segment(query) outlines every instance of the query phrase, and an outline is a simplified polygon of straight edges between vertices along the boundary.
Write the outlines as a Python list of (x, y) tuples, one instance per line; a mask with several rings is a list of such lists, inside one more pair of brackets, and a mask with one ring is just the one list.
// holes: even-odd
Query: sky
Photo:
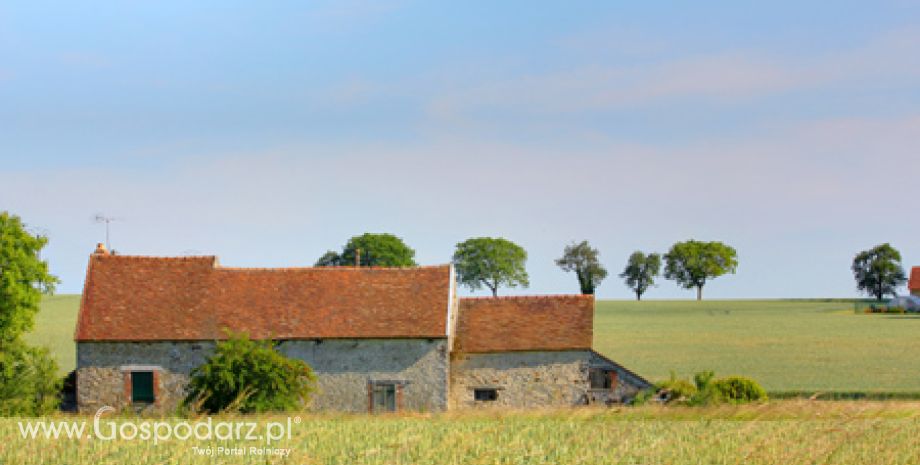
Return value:
[[(577, 279), (553, 265), (567, 243), (589, 239), (611, 274), (596, 291), (599, 298), (632, 298), (618, 274), (633, 250), (664, 253), (675, 242), (689, 239), (722, 241), (738, 249), (738, 273), (714, 279), (703, 292), (709, 298), (856, 297), (850, 263), (857, 252), (888, 241), (902, 252), (905, 267), (920, 265), (920, 78), (920, 2), (829, 2), (435, 2), (346, 0), (331, 2), (4, 2), (0, 7), (0, 210), (10, 211), (51, 241), (42, 254), (61, 281), (58, 293), (80, 293), (89, 253), (105, 238), (105, 227), (92, 220), (99, 213), (111, 218), (111, 246), (125, 255), (215, 255), (227, 266), (309, 266), (328, 249), (340, 249), (349, 237), (366, 232), (395, 233), (416, 250), (419, 264), (448, 263), (457, 242), (478, 236), (506, 237), (527, 249), (530, 288), (502, 290), (502, 294), (578, 293)], [(661, 278), (647, 298), (693, 298), (695, 294)]]

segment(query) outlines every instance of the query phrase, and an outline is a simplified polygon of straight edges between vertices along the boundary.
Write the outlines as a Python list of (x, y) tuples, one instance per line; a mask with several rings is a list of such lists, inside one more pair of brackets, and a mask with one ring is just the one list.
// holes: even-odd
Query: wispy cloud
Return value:
[(429, 109), (433, 115), (453, 117), (467, 113), (503, 109), (519, 113), (536, 112), (552, 114), (634, 107), (668, 101), (691, 100), (727, 104), (743, 103), (758, 98), (791, 91), (811, 89), (843, 83), (852, 84), (888, 76), (910, 79), (920, 76), (920, 35), (910, 31), (897, 31), (879, 37), (859, 47), (814, 58), (769, 56), (757, 51), (722, 52), (623, 66), (588, 63), (565, 70), (511, 75), (448, 91), (432, 99)]

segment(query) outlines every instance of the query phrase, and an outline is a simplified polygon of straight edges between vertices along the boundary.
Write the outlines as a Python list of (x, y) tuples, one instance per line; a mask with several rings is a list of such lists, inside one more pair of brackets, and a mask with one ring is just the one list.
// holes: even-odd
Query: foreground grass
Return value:
[[(196, 454), (191, 448), (265, 446), (260, 441), (232, 443), (184, 441), (151, 442), (55, 439), (22, 439), (15, 419), (0, 420), (0, 435), (7, 439), (0, 444), (0, 462), (28, 464), (50, 463), (135, 464), (171, 463), (194, 464), (217, 463), (390, 464), (684, 464), (916, 464), (920, 458), (920, 403), (896, 402), (826, 402), (784, 401), (741, 407), (685, 408), (640, 407), (608, 410), (582, 409), (562, 411), (489, 413), (481, 412), (407, 416), (307, 415), (292, 428), (292, 436), (271, 446), (292, 449), (287, 458), (246, 455), (211, 457)], [(285, 421), (285, 417), (264, 417), (256, 421)]]
[(709, 369), (715, 370), (718, 375), (744, 375), (756, 379), (769, 391), (805, 391), (920, 392), (920, 337), (920, 315), (873, 315), (855, 314), (853, 303), (828, 301), (754, 300), (749, 301), (598, 301), (596, 309), (594, 345), (596, 349), (651, 380), (666, 379), (672, 369), (682, 376)]

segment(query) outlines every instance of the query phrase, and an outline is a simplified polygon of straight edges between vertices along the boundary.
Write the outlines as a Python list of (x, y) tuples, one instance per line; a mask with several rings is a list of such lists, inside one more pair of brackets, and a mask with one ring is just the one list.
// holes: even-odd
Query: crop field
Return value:
[(598, 301), (596, 309), (594, 346), (597, 350), (653, 381), (667, 378), (671, 369), (683, 376), (707, 369), (715, 370), (718, 376), (743, 375), (756, 379), (770, 392), (817, 391), (880, 393), (903, 393), (920, 391), (920, 315), (855, 314), (853, 302), (778, 300), (746, 301)]
[[(0, 463), (34, 464), (51, 463), (86, 464), (208, 464), (212, 463), (371, 464), (720, 464), (916, 464), (920, 459), (920, 404), (904, 402), (832, 402), (796, 400), (755, 405), (700, 408), (653, 406), (537, 412), (479, 412), (421, 415), (368, 416), (364, 415), (305, 415), (291, 427), (291, 435), (266, 446), (264, 439), (229, 441), (168, 438), (159, 442), (122, 437), (108, 441), (109, 418), (102, 418), (102, 437), (77, 439), (23, 438), (17, 419), (0, 419)], [(216, 416), (213, 421), (256, 422), (260, 429), (268, 422), (286, 423), (287, 417), (269, 416), (257, 418)], [(114, 419), (119, 430), (127, 422), (160, 421), (174, 425), (182, 419)], [(43, 421), (85, 421), (92, 425), (92, 417), (58, 416)]]
[[(807, 391), (911, 393), (920, 391), (920, 315), (855, 314), (853, 302), (797, 300), (744, 300), (738, 301), (597, 301), (594, 348), (653, 381), (667, 378), (672, 370), (683, 376), (707, 369), (715, 370), (718, 375), (744, 375), (757, 379), (770, 392)], [(27, 337), (30, 342), (51, 347), (64, 373), (74, 368), (75, 352), (72, 340), (79, 300), (77, 295), (61, 295), (46, 298), (36, 321), (36, 329)]]

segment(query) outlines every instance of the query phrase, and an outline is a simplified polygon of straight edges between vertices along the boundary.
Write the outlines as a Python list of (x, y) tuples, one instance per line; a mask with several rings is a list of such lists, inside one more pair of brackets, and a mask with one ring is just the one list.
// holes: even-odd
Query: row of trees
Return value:
[[(528, 254), (522, 247), (504, 238), (472, 238), (457, 244), (452, 258), (460, 283), (472, 290), (487, 289), (496, 297), (500, 287), (528, 287), (529, 279), (525, 266)], [(691, 240), (675, 244), (664, 257), (664, 278), (673, 280), (684, 288), (697, 290), (697, 298), (702, 299), (702, 290), (708, 281), (736, 270), (738, 263), (735, 249), (720, 242), (704, 242)], [(316, 261), (315, 266), (384, 266), (397, 267), (416, 266), (415, 251), (393, 234), (366, 234), (352, 237), (339, 252), (329, 250)], [(585, 240), (565, 247), (563, 256), (554, 261), (563, 271), (575, 273), (582, 294), (592, 294), (609, 273), (599, 261), (599, 252)], [(655, 282), (661, 271), (662, 256), (656, 253), (646, 254), (638, 250), (630, 256), (620, 276), (639, 299)]]

